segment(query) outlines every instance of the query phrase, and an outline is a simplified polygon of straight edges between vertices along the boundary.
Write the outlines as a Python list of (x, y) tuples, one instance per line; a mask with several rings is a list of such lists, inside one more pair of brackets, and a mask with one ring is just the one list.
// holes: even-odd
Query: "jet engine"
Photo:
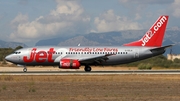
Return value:
[(63, 59), (59, 61), (61, 62), (60, 63), (59, 68), (66, 69), (79, 69), (79, 68), (81, 65), (79, 61), (78, 60), (68, 59)]

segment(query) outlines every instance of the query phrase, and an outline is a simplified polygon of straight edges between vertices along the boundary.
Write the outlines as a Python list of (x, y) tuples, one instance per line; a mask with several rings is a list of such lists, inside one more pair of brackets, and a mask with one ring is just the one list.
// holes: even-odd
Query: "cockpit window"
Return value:
[(14, 54), (20, 54), (22, 52), (14, 52)]

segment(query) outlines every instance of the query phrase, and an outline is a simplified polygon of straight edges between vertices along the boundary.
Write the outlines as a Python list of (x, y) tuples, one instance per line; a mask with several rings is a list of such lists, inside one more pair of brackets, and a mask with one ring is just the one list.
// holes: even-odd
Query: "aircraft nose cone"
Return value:
[(9, 55), (5, 57), (5, 60), (11, 62), (12, 59), (10, 55)]
[(15, 56), (12, 54), (11, 54), (7, 56), (6, 55), (5, 60), (12, 63), (16, 63), (18, 60), (17, 56)]

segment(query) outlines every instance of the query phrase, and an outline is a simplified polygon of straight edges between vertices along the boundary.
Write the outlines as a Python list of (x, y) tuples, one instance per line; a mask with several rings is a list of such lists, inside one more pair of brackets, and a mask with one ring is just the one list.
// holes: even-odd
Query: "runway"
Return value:
[(89, 72), (81, 71), (29, 71), (25, 72), (21, 71), (6, 71), (0, 72), (0, 75), (114, 75), (129, 74), (180, 74), (180, 70), (127, 70), (123, 71), (93, 71)]

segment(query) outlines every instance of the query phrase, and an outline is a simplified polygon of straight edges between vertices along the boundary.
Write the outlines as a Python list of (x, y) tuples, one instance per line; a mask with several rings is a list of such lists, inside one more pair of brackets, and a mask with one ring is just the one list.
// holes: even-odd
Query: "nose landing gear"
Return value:
[(24, 72), (27, 72), (27, 68), (25, 66), (23, 69)]
[(25, 67), (23, 68), (23, 72), (27, 72), (27, 70), (26, 65), (23, 65), (17, 64), (17, 66), (21, 67)]

